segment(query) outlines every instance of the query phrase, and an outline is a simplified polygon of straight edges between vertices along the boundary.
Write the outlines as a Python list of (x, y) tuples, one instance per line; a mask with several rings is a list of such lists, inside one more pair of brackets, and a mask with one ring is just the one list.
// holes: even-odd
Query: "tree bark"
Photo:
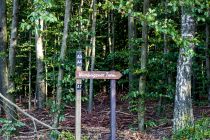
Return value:
[[(85, 51), (85, 71), (88, 71), (89, 70), (90, 62), (91, 48), (87, 45), (86, 44)], [(86, 79), (84, 83), (85, 83), (85, 95), (88, 95), (89, 94), (88, 90), (89, 92), (88, 85), (88, 79)], [(89, 14), (89, 19), (87, 25), (87, 29), (89, 30), (92, 17), (91, 18), (91, 14)], [(91, 0), (90, 7), (89, 5), (90, 9), (93, 7), (93, 1), (95, 0)], [(88, 43), (89, 39), (89, 35), (86, 35), (86, 40)]]
[[(209, 22), (207, 22), (206, 25), (206, 51), (205, 49), (206, 53), (206, 72), (207, 76), (206, 74), (207, 78), (207, 85), (208, 99), (208, 106), (210, 106), (210, 58), (209, 51), (210, 53), (210, 49), (209, 45), (210, 47), (209, 36)], [(210, 10), (208, 7), (208, 17), (210, 13)]]
[[(14, 51), (13, 47), (14, 48), (16, 44), (17, 28), (17, 15), (18, 5), (18, 1), (14, 0), (13, 3), (13, 12), (12, 25), (11, 30), (12, 28), (11, 35), (11, 39), (10, 44), (11, 42), (9, 53), (10, 53), (9, 58), (9, 66), (13, 66), (9, 68), (11, 69), (9, 71), (8, 69), (6, 53), (7, 43), (7, 38), (6, 19), (6, 2), (3, 0), (4, 1), (0, 1), (0, 10), (1, 8), (0, 15), (0, 20), (1, 18), (0, 25), (0, 51), (2, 54), (1, 58), (0, 59), (0, 75), (1, 91), (5, 97), (14, 102), (14, 95), (11, 91), (13, 90), (9, 90), (9, 81), (10, 77), (9, 77), (11, 73), (14, 74)], [(12, 106), (9, 105), (11, 104), (4, 103), (6, 115), (9, 121), (10, 120), (15, 120), (16, 118), (17, 117), (15, 108)], [(14, 85), (13, 82), (12, 85)]]
[(35, 32), (35, 40), (36, 46), (35, 44), (36, 50), (36, 72), (37, 70), (36, 77), (36, 86), (37, 102), (37, 108), (39, 109), (43, 109), (45, 105), (44, 103), (45, 103), (46, 94), (45, 91), (44, 68), (44, 64), (43, 59), (44, 61), (43, 46), (43, 38), (41, 34), (41, 33), (43, 30), (43, 20), (41, 19), (37, 19), (35, 25), (36, 23)]
[[(193, 114), (192, 104), (191, 97), (191, 83), (192, 63), (192, 53), (190, 52), (193, 52), (194, 45), (191, 41), (188, 46), (182, 46), (180, 49), (177, 67), (176, 89), (175, 100), (174, 109), (173, 130), (175, 132), (193, 124), (194, 119)], [(190, 40), (194, 38), (194, 34), (195, 30), (194, 20), (191, 14), (190, 9), (186, 9), (188, 8), (184, 6), (182, 8), (182, 17), (181, 25), (182, 37), (184, 40), (186, 39)]]
[[(7, 38), (7, 34), (6, 19), (6, 2), (5, 0), (1, 0), (0, 3), (0, 85), (1, 83), (0, 88), (0, 92), (5, 96), (7, 92), (7, 87), (8, 81), (7, 77), (8, 71), (6, 57)], [(3, 111), (3, 108), (2, 109)]]
[(13, 0), (13, 14), (11, 30), (10, 44), (9, 51), (9, 88), (8, 86), (9, 93), (13, 93), (15, 90), (14, 76), (15, 74), (15, 48), (17, 44), (17, 32), (18, 18), (17, 16), (18, 12), (18, 8), (19, 4), (18, 0)]
[[(96, 38), (96, 11), (97, 13), (96, 8), (96, 0), (94, 0), (93, 4), (93, 8), (92, 23), (92, 35), (91, 40), (92, 48), (91, 63), (91, 71), (93, 71), (95, 66), (95, 48), (96, 44), (95, 46)], [(90, 79), (89, 95), (89, 101), (88, 108), (88, 112), (91, 113), (93, 108), (93, 79)]]
[[(146, 92), (146, 74), (147, 73), (143, 72), (140, 77), (139, 82), (139, 91), (140, 95), (138, 103), (138, 127), (140, 131), (142, 131), (144, 130), (145, 108), (145, 102), (144, 95)], [(147, 60), (148, 42), (148, 26), (146, 22), (147, 21), (143, 21), (142, 35), (143, 41), (144, 43), (142, 44), (141, 51), (141, 70), (145, 71), (147, 68)], [(143, 11), (144, 16), (147, 12), (149, 7), (149, 0), (144, 0)]]
[(62, 69), (62, 64), (64, 61), (66, 54), (67, 45), (66, 45), (68, 34), (68, 26), (70, 18), (70, 12), (72, 1), (70, 0), (66, 0), (65, 5), (65, 9), (64, 26), (62, 42), (61, 50), (60, 54), (60, 58), (61, 64), (59, 65), (59, 69), (57, 83), (56, 97), (57, 111), (54, 117), (53, 124), (54, 122), (53, 126), (56, 128), (58, 127), (59, 123), (59, 119), (61, 111), (62, 92), (62, 83), (64, 71), (63, 67)]
[[(29, 53), (28, 62), (29, 62), (28, 65), (29, 69), (28, 67), (28, 109), (31, 110), (31, 103), (32, 97), (31, 99), (32, 91), (32, 82), (31, 78), (32, 78), (31, 72), (32, 68), (32, 59), (31, 61), (32, 58), (31, 53), (31, 49), (32, 49), (30, 45), (29, 49)], [(31, 32), (29, 35), (29, 41), (31, 45)]]
[[(17, 45), (17, 34), (18, 18), (19, 2), (19, 0), (13, 0), (13, 15), (12, 19), (11, 34), (10, 40), (9, 55), (9, 68), (8, 86), (8, 90), (7, 97), (10, 101), (15, 102), (15, 84), (14, 80), (15, 76), (15, 48)], [(10, 115), (9, 115), (12, 120), (17, 117), (16, 115), (16, 111), (15, 107), (9, 105), (10, 109)]]
[[(135, 24), (134, 17), (132, 15), (132, 10), (134, 9), (130, 9), (128, 17), (128, 38), (129, 54), (129, 92), (132, 92), (134, 89), (134, 73), (133, 75), (134, 67), (135, 58), (134, 54), (135, 56), (134, 51), (135, 51), (134, 46), (133, 40), (135, 37)], [(133, 2), (133, 0), (130, 0), (130, 2)], [(133, 8), (133, 6), (131, 7)]]

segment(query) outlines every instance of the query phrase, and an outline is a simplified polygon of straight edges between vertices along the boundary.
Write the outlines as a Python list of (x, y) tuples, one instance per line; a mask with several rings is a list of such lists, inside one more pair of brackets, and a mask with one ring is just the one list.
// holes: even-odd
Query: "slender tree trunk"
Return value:
[[(88, 71), (89, 70), (90, 62), (91, 48), (87, 45), (86, 44), (85, 51), (85, 71)], [(88, 89), (88, 81), (86, 78), (85, 83), (85, 95), (88, 95), (89, 91), (88, 93), (89, 90)], [(87, 25), (87, 28), (89, 31), (90, 25), (92, 18), (91, 14), (90, 13), (89, 18)], [(90, 10), (93, 6), (93, 1), (95, 0), (91, 0), (90, 6)], [(86, 41), (89, 41), (89, 35), (86, 35)]]
[[(134, 89), (134, 73), (133, 75), (134, 68), (134, 64), (135, 60), (134, 51), (135, 50), (134, 47), (133, 39), (135, 38), (135, 26), (134, 28), (135, 24), (134, 17), (132, 15), (132, 10), (134, 9), (130, 9), (128, 17), (128, 38), (129, 54), (129, 92), (133, 91)], [(131, 1), (133, 0), (129, 0)]]
[[(13, 12), (12, 25), (11, 30), (12, 28), (11, 37), (11, 44), (9, 52), (10, 53), (9, 58), (10, 67), (12, 65), (10, 68), (10, 71), (8, 70), (6, 53), (7, 39), (6, 19), (6, 2), (3, 0), (1, 1), (0, 2), (0, 10), (1, 8), (0, 15), (0, 52), (3, 54), (0, 59), (0, 80), (2, 85), (0, 85), (1, 87), (2, 93), (10, 100), (14, 102), (14, 97), (12, 93), (11, 94), (12, 90), (8, 90), (9, 88), (9, 79), (10, 74), (14, 72), (13, 66), (14, 62), (14, 57), (13, 57), (11, 52), (13, 51), (14, 53), (14, 50), (13, 50), (16, 44), (17, 26), (17, 15), (18, 5), (17, 1), (13, 1)], [(16, 111), (14, 107), (13, 109), (13, 106), (8, 105), (10, 104), (5, 103), (5, 109), (7, 117), (10, 120), (15, 120), (17, 116), (16, 115)], [(11, 48), (12, 45), (12, 50)], [(12, 63), (11, 61), (12, 59)], [(12, 76), (14, 76), (13, 74)]]
[[(47, 62), (44, 63), (45, 71), (45, 92), (46, 96), (45, 100), (47, 103), (48, 99), (48, 69)], [(44, 55), (47, 56), (47, 41), (46, 44), (44, 46), (45, 50), (44, 48)]]
[[(207, 22), (206, 25), (206, 66), (207, 80), (208, 81), (207, 84), (208, 100), (208, 106), (210, 106), (210, 55), (209, 54), (210, 50), (209, 47), (210, 49), (209, 45), (210, 47), (209, 34), (210, 34), (209, 31), (209, 22)], [(210, 14), (210, 10), (208, 7), (208, 16)]]
[(62, 92), (62, 83), (64, 71), (62, 67), (61, 66), (63, 65), (61, 65), (64, 61), (66, 53), (67, 45), (66, 45), (68, 34), (68, 26), (70, 17), (70, 13), (71, 5), (72, 1), (70, 0), (66, 0), (65, 9), (64, 27), (63, 34), (61, 50), (60, 55), (60, 59), (61, 63), (59, 66), (59, 70), (58, 75), (57, 84), (56, 99), (57, 111), (54, 117), (53, 125), (56, 129), (58, 127), (59, 123), (59, 119), (61, 111)]
[(41, 33), (43, 30), (43, 20), (41, 19), (37, 20), (36, 21), (35, 33), (36, 53), (36, 67), (37, 71), (36, 76), (36, 90), (38, 105), (37, 103), (37, 108), (39, 109), (43, 109), (45, 105), (44, 103), (45, 103), (46, 94), (45, 91), (44, 69), (44, 65), (43, 58), (44, 60), (43, 47), (43, 39)]
[(18, 0), (13, 0), (13, 14), (11, 30), (10, 46), (9, 49), (9, 85), (8, 90), (10, 94), (11, 92), (11, 95), (14, 91), (15, 93), (15, 85), (14, 81), (15, 69), (15, 48), (17, 44), (17, 29), (18, 19), (17, 15), (18, 13), (18, 9), (19, 3), (18, 5)]
[[(182, 46), (180, 49), (177, 67), (176, 89), (175, 102), (174, 107), (174, 111), (173, 128), (174, 132), (175, 132), (188, 126), (192, 125), (194, 120), (193, 113), (191, 97), (191, 86), (192, 58), (192, 54), (189, 52), (193, 52), (194, 45), (195, 44), (191, 43), (187, 46)], [(183, 39), (189, 39), (187, 40), (193, 39), (195, 30), (194, 20), (191, 14), (190, 9), (186, 9), (190, 6), (186, 7), (182, 7), (182, 18), (181, 25), (182, 35)]]
[[(114, 53), (114, 46), (115, 44), (114, 45), (115, 39), (115, 31), (114, 33), (115, 28), (115, 24), (114, 11), (112, 10), (110, 11), (109, 9), (108, 16), (108, 46), (110, 55), (112, 53)], [(104, 94), (105, 93), (107, 92), (107, 85), (103, 85)], [(106, 56), (106, 46), (104, 46), (104, 60)], [(114, 60), (113, 58), (112, 66), (112, 70), (114, 70)], [(106, 81), (105, 79), (104, 81)]]
[[(7, 98), (14, 103), (15, 101), (15, 84), (14, 80), (15, 76), (15, 48), (17, 45), (17, 34), (18, 18), (19, 0), (13, 0), (13, 15), (12, 19), (11, 34), (10, 40), (9, 55), (9, 69), (8, 85), (8, 89)], [(16, 110), (14, 106), (9, 105), (10, 111), (10, 115), (9, 115), (12, 120), (17, 117), (16, 114)]]
[(32, 92), (31, 87), (31, 48), (30, 46), (29, 55), (29, 72), (28, 70), (29, 74), (28, 77), (29, 75), (29, 80), (28, 78), (29, 82), (29, 84), (28, 87), (29, 85), (28, 93), (29, 91), (28, 95), (29, 93), (28, 98), (28, 109), (31, 110), (31, 96)]
[[(91, 71), (93, 71), (95, 66), (95, 48), (96, 44), (95, 46), (96, 38), (96, 11), (97, 13), (96, 8), (96, 0), (94, 0), (93, 7), (92, 24), (92, 34), (93, 34), (91, 38), (92, 49), (91, 62)], [(91, 113), (93, 108), (93, 79), (90, 79), (89, 95), (89, 99), (88, 112)]]
[[(112, 25), (111, 30), (111, 48), (110, 53), (114, 53), (115, 49), (114, 46), (115, 48), (115, 23), (114, 12), (112, 9), (111, 14), (111, 21)], [(112, 69), (114, 70), (115, 60), (113, 59)]]
[[(138, 126), (139, 130), (143, 131), (144, 130), (144, 126), (145, 110), (145, 102), (144, 95), (146, 92), (146, 74), (145, 72), (141, 74), (139, 81), (139, 91), (140, 95), (138, 103)], [(141, 48), (141, 69), (144, 71), (148, 68), (146, 67), (147, 63), (147, 59), (148, 43), (148, 26), (146, 22), (144, 20), (143, 24), (142, 33), (143, 42), (144, 42)], [(144, 0), (143, 11), (144, 14), (146, 14), (148, 10), (149, 6), (149, 0)]]
[(31, 102), (32, 98), (31, 95), (32, 97), (32, 93), (31, 86), (32, 88), (31, 83), (31, 63), (32, 65), (31, 57), (32, 59), (31, 54), (31, 49), (32, 51), (31, 44), (31, 32), (29, 35), (30, 48), (29, 46), (29, 53), (28, 62), (29, 60), (28, 67), (29, 67), (28, 72), (28, 109), (31, 110)]
[[(0, 3), (0, 54), (1, 52), (0, 59), (0, 85), (1, 83), (0, 88), (0, 92), (5, 96), (7, 92), (7, 86), (8, 82), (7, 77), (8, 72), (7, 70), (6, 53), (7, 39), (7, 35), (6, 18), (6, 2), (5, 0), (1, 0)], [(2, 104), (4, 104), (3, 102)], [(3, 111), (3, 108), (2, 109)]]
[[(165, 100), (166, 100), (164, 96), (160, 95), (159, 102), (158, 101), (158, 106), (157, 115), (159, 116), (163, 115), (163, 111), (165, 108)], [(168, 45), (168, 43), (167, 38), (168, 38), (166, 33), (164, 33), (163, 36), (163, 42), (164, 48), (163, 50), (164, 56), (167, 56), (169, 52)], [(166, 84), (167, 83), (169, 85), (170, 85), (172, 80), (171, 81), (172, 77), (171, 73), (168, 73), (166, 71), (163, 78)], [(167, 19), (166, 13), (167, 9), (167, 5), (168, 1), (163, 0), (162, 3), (163, 6), (165, 11), (165, 19)], [(166, 63), (164, 63), (164, 70), (167, 70)], [(167, 94), (167, 89), (166, 92), (165, 94)], [(165, 59), (167, 58), (165, 57), (164, 57)]]

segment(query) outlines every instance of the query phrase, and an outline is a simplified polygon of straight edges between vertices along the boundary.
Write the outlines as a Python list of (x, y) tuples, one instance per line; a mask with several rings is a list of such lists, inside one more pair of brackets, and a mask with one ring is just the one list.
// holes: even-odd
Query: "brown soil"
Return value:
[[(128, 106), (129, 105), (122, 101), (118, 101), (117, 104), (117, 140), (156, 140), (161, 139), (164, 137), (169, 138), (171, 135), (171, 126), (172, 124), (171, 119), (173, 115), (173, 109), (171, 105), (168, 105), (163, 112), (164, 117), (161, 118), (157, 116), (156, 111), (157, 103), (154, 101), (147, 102), (147, 110), (146, 114), (147, 128), (145, 132), (136, 131), (137, 126), (136, 125), (137, 119), (137, 115), (133, 114), (134, 113), (129, 112)], [(97, 105), (90, 115), (83, 105), (82, 112), (82, 135), (89, 137), (90, 140), (109, 140), (110, 134), (110, 112), (109, 101), (97, 101), (95, 104)], [(27, 124), (19, 130), (19, 134), (13, 137), (12, 139), (17, 140), (24, 140), (41, 139), (45, 140), (49, 139), (48, 136), (49, 130), (44, 127), (36, 123), (36, 130), (32, 121), (21, 114), (19, 114), (21, 121)], [(69, 105), (65, 107), (65, 112), (64, 114), (65, 118), (60, 124), (59, 131), (69, 131), (74, 133), (75, 117), (75, 108)], [(52, 115), (48, 109), (40, 111), (41, 110), (33, 110), (31, 111), (25, 110), (29, 113), (40, 120), (48, 124), (52, 125)], [(210, 107), (202, 107), (194, 106), (194, 112), (195, 118), (200, 118), (204, 115), (210, 117)], [(0, 139), (2, 139), (1, 135)]]

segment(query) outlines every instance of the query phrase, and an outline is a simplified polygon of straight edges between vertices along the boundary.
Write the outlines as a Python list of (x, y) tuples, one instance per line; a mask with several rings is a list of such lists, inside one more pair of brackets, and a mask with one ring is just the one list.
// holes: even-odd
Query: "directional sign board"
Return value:
[(76, 78), (79, 79), (120, 79), (122, 75), (120, 72), (116, 71), (76, 71)]

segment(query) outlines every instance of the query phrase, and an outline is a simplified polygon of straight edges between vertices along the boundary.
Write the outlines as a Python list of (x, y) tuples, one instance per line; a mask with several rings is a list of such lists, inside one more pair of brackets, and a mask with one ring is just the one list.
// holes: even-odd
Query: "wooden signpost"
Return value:
[(111, 92), (111, 140), (115, 140), (116, 138), (116, 80), (121, 78), (122, 74), (120, 72), (114, 71), (82, 71), (82, 53), (81, 51), (77, 51), (76, 54), (76, 74), (75, 72), (76, 80), (76, 117), (75, 121), (76, 119), (75, 125), (76, 123), (76, 129), (75, 133), (76, 137), (76, 140), (81, 140), (81, 95), (82, 79), (109, 79), (111, 80), (110, 84)]
[[(75, 117), (75, 134), (76, 140), (81, 140), (81, 101), (82, 81), (81, 79), (76, 79), (76, 102)], [(76, 54), (76, 71), (81, 71), (82, 69), (82, 51), (77, 51)]]

